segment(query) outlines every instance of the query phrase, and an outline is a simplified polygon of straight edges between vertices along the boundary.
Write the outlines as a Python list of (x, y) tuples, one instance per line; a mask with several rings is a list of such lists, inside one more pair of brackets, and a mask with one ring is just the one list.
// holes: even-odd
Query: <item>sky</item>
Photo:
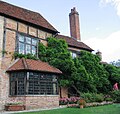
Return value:
[(69, 14), (72, 8), (75, 7), (79, 14), (80, 25), (81, 41), (85, 43), (93, 49), (95, 50), (94, 53), (98, 51), (102, 52), (102, 60), (106, 62), (117, 61), (120, 57), (120, 0), (1, 0), (24, 8), (37, 12), (38, 12), (52, 24), (60, 33), (60, 34), (70, 36), (69, 18)]

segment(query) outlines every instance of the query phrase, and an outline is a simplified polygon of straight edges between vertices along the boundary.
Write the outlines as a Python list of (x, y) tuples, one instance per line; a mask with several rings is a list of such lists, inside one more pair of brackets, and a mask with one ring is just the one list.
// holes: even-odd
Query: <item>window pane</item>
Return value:
[(18, 35), (19, 41), (24, 42), (24, 36), (20, 35)]
[(13, 72), (10, 76), (10, 95), (24, 95), (25, 93), (25, 84), (26, 74), (23, 72)]
[(37, 44), (37, 40), (36, 39), (32, 39), (32, 44), (36, 46)]
[(31, 44), (31, 39), (32, 38), (26, 37), (26, 43)]
[(34, 46), (32, 46), (32, 54), (35, 55), (36, 53), (36, 47)]
[(26, 45), (26, 54), (31, 53), (30, 50), (31, 50), (31, 46), (30, 45)]
[(58, 90), (57, 77), (54, 75), (47, 74), (36, 72), (32, 72), (32, 71), (28, 73), (29, 77), (27, 79), (27, 73), (23, 72), (21, 72), (11, 73), (10, 78), (10, 94), (13, 95), (26, 95), (24, 94), (28, 95), (26, 94), (35, 95), (54, 95), (58, 94)]
[(73, 59), (77, 57), (77, 54), (73, 52), (72, 53), (72, 57)]
[(19, 43), (19, 53), (25, 54), (24, 51), (25, 50), (24, 45), (23, 43)]
[(26, 54), (30, 53), (31, 54), (35, 55), (37, 51), (37, 47), (38, 41), (37, 39), (25, 36), (18, 34), (18, 38), (19, 38), (18, 42), (19, 46), (19, 50), (18, 48), (19, 53)]

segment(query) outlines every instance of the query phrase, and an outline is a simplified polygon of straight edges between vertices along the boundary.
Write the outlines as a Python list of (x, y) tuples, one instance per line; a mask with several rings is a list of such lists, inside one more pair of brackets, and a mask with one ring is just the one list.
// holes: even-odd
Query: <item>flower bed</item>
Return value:
[(78, 104), (77, 103), (80, 98), (78, 97), (72, 97), (68, 98), (60, 98), (59, 100), (59, 104), (62, 105), (74, 104)]

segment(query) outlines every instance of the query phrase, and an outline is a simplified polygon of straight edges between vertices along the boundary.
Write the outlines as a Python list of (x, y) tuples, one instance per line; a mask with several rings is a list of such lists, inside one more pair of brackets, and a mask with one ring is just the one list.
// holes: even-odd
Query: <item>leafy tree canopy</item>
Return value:
[(100, 62), (100, 58), (98, 56), (91, 53), (85, 51), (81, 51), (79, 57), (73, 59), (71, 56), (69, 50), (68, 52), (68, 47), (65, 41), (61, 39), (49, 38), (48, 39), (48, 45), (46, 48), (41, 42), (39, 45), (39, 59), (43, 60), (43, 61), (47, 62), (55, 67), (59, 69), (63, 72), (63, 74), (60, 79), (60, 85), (62, 86), (66, 86), (73, 87), (80, 95), (80, 92), (106, 92), (110, 90), (110, 83), (108, 74), (109, 74), (104, 67)]

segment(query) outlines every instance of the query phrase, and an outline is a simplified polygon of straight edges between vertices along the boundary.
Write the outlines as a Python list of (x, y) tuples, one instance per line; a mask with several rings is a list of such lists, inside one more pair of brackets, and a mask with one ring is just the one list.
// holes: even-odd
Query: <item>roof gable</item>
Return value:
[(7, 72), (15, 71), (26, 70), (30, 70), (44, 72), (54, 73), (61, 74), (62, 72), (58, 69), (54, 67), (49, 65), (48, 63), (44, 62), (43, 62), (39, 60), (26, 59), (22, 58), (23, 59), (19, 59), (16, 61), (15, 62), (13, 65), (8, 68)]
[(82, 42), (77, 41), (77, 40), (72, 38), (72, 37), (61, 35), (59, 35), (55, 37), (63, 39), (68, 43), (68, 46), (73, 47), (77, 47), (75, 48), (86, 50), (92, 52), (94, 50), (92, 49), (84, 43)]
[(17, 6), (12, 5), (8, 3), (1, 1), (0, 2), (0, 14), (7, 16), (9, 16), (16, 19), (23, 21), (27, 23), (31, 23), (31, 24), (39, 26), (49, 30), (56, 33), (58, 32), (44, 17), (39, 14), (39, 13), (28, 10)]

